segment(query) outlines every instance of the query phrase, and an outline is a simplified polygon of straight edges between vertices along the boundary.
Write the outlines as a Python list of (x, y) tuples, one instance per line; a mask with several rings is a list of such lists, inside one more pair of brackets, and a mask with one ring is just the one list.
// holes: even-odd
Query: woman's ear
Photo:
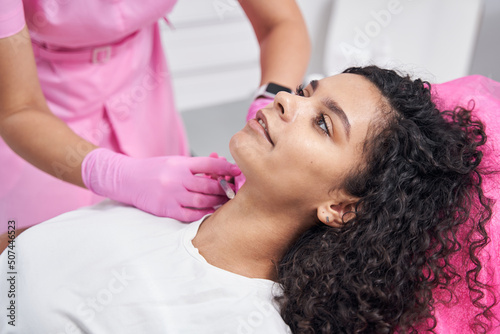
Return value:
[(357, 198), (345, 196), (341, 202), (335, 201), (329, 201), (324, 203), (317, 208), (317, 215), (319, 220), (325, 224), (334, 227), (339, 227), (343, 225), (343, 222), (348, 220), (354, 217), (355, 206), (358, 200)]

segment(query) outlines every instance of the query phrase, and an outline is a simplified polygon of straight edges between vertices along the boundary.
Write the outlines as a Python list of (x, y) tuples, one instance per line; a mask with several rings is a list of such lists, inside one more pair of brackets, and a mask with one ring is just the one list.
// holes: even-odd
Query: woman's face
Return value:
[(335, 199), (341, 192), (331, 190), (339, 187), (347, 174), (363, 163), (362, 150), (370, 122), (381, 116), (377, 109), (383, 98), (375, 86), (363, 77), (355, 74), (341, 74), (317, 81), (313, 81), (298, 94), (279, 93), (272, 104), (258, 112), (256, 118), (249, 121), (243, 129), (232, 137), (230, 147), (232, 155), (246, 177), (244, 188), (255, 192), (256, 196), (271, 205), (310, 210), (316, 209), (318, 201)]

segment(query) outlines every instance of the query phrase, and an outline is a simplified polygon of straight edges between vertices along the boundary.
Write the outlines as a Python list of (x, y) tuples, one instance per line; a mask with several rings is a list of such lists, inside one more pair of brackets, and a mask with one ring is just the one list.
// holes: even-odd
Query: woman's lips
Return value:
[(256, 118), (259, 123), (263, 128), (265, 131), (266, 136), (270, 143), (274, 146), (274, 144), (271, 138), (269, 131), (269, 127), (267, 119), (262, 111), (263, 110), (258, 110), (258, 112), (256, 114)]
[(265, 117), (260, 110), (257, 113), (255, 118), (248, 121), (248, 124), (258, 132), (265, 136), (268, 141), (274, 146), (274, 144), (269, 134), (269, 130), (266, 118)]

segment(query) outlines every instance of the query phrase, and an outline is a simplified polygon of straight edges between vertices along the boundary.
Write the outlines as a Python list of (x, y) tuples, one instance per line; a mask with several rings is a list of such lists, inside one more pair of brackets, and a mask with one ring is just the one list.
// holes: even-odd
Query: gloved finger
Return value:
[(200, 219), (206, 215), (214, 212), (215, 210), (212, 208), (203, 209), (181, 208), (175, 217), (171, 217), (173, 218), (183, 222), (191, 222), (196, 221)]
[(210, 195), (226, 195), (219, 183), (217, 179), (209, 178), (202, 175), (197, 175), (183, 180), (183, 186), (189, 191), (194, 193), (198, 193)]
[(237, 192), (242, 186), (245, 183), (246, 179), (243, 173), (234, 178), (235, 192)]
[[(219, 154), (215, 152), (211, 152), (213, 153), (210, 153), (209, 157), (213, 158), (224, 159), (222, 160), (227, 161), (227, 159), (225, 157), (217, 155)], [(214, 179), (217, 179), (218, 177), (218, 175), (214, 174), (209, 174), (211, 175), (204, 174)]]
[(210, 153), (209, 157), (213, 158), (217, 158), (222, 159), (227, 161), (226, 157), (222, 156), (219, 156), (217, 152), (213, 152), (211, 153)]
[(192, 173), (195, 174), (200, 173), (222, 175), (226, 175), (235, 176), (241, 174), (241, 172), (237, 166), (226, 161), (222, 159), (206, 157), (195, 157), (189, 159), (189, 167)]
[(219, 153), (213, 152), (208, 156), (214, 158), (222, 159), (226, 161), (227, 161), (226, 157), (222, 156), (220, 156), (217, 154)]
[(249, 108), (246, 119), (247, 121), (251, 119), (255, 118), (257, 112), (261, 109), (266, 107), (270, 104), (273, 103), (274, 99), (265, 97), (261, 97), (263, 98), (258, 98), (253, 101)]
[(223, 196), (213, 195), (209, 195), (197, 193), (190, 193), (183, 196), (178, 202), (181, 206), (185, 208), (200, 209), (209, 209), (214, 207), (225, 203), (229, 199), (225, 195)]

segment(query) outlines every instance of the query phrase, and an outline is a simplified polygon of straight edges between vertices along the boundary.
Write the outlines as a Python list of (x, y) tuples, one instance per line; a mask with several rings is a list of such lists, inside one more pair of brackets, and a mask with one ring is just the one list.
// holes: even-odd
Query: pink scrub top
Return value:
[[(185, 131), (181, 120), (175, 108), (170, 76), (161, 42), (157, 20), (172, 10), (176, 0), (88, 0), (84, 1), (62, 0), (0, 0), (0, 38), (11, 36), (18, 32), (27, 24), (32, 40), (41, 86), (51, 111), (79, 135), (94, 144), (135, 157), (148, 157), (166, 155), (188, 155), (188, 149)], [(19, 157), (0, 138), (0, 234), (6, 232), (8, 220), (16, 220), (16, 229), (34, 225), (64, 212), (95, 203), (103, 199), (85, 189), (64, 182), (37, 169)], [(68, 146), (66, 164), (53, 164), (54, 171), (60, 175), (75, 167), (75, 158), (84, 151), (84, 147), (73, 150)], [(13, 38), (13, 48), (18, 43), (27, 43), (25, 38)]]

